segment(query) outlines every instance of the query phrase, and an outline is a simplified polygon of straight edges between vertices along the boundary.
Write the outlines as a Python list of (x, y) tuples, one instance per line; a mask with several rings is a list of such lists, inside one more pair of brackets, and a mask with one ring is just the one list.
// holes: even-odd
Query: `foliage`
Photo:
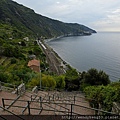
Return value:
[(35, 46), (33, 49), (33, 54), (38, 55), (36, 56), (40, 55), (41, 52), (42, 54), (42, 51), (39, 46)]
[(42, 74), (42, 78), (41, 79), (40, 74), (38, 74), (32, 78), (31, 81), (30, 80), (28, 86), (34, 87), (35, 86), (40, 86), (40, 78), (41, 80), (41, 84), (42, 88), (50, 88), (54, 89), (56, 86), (56, 82), (54, 78), (55, 77), (53, 77), (49, 75)]
[(25, 57), (22, 53), (22, 52), (19, 47), (11, 45), (5, 44), (4, 44), (3, 48), (4, 46), (4, 50), (3, 55), (9, 57), (23, 58), (25, 58)]
[[(85, 88), (84, 91), (86, 95), (87, 98), (89, 98), (90, 102), (92, 106), (92, 107), (99, 108), (99, 104), (101, 105), (103, 110), (109, 111), (113, 110), (112, 109), (113, 102), (120, 102), (120, 94), (119, 94), (120, 92), (120, 83), (114, 83), (117, 85), (113, 86), (112, 84), (105, 86), (101, 85), (103, 86), (90, 86)], [(118, 85), (119, 87), (117, 87)]]
[(46, 87), (54, 89), (56, 86), (56, 82), (54, 78), (55, 77), (53, 77), (49, 75), (43, 75), (42, 78), (42, 87)]
[[(11, 0), (0, 0), (0, 19), (1, 23), (10, 24), (15, 29), (11, 31), (11, 34), (9, 34), (5, 32), (4, 33), (2, 36), (3, 37), (9, 38), (10, 37), (16, 37), (20, 38), (24, 35), (25, 36), (31, 35), (39, 37), (39, 36), (43, 36), (47, 38), (50, 37), (58, 36), (63, 35), (66, 33), (72, 33), (76, 31), (84, 31), (82, 30), (88, 31), (95, 32), (95, 31), (83, 25), (78, 24), (66, 23), (61, 22), (56, 20), (51, 19), (35, 13), (32, 9), (25, 7), (22, 5), (20, 5), (15, 2)], [(7, 26), (8, 31), (11, 27), (9, 28), (8, 28)]]
[(7, 82), (8, 77), (6, 73), (0, 73), (0, 81), (5, 82)]
[(86, 72), (83, 72), (81, 75), (81, 80), (80, 85), (81, 89), (85, 89), (84, 88), (83, 86), (96, 85), (106, 85), (110, 83), (109, 76), (104, 72), (100, 70), (99, 72), (97, 69), (92, 68)]
[(78, 90), (79, 88), (79, 84), (80, 78), (79, 74), (76, 70), (76, 69), (71, 68), (73, 67), (68, 66), (68, 70), (66, 72), (65, 76), (65, 80), (66, 86), (65, 87), (66, 89), (71, 91), (72, 90)]
[(14, 64), (18, 61), (14, 58), (11, 59), (11, 64)]
[(65, 87), (65, 76), (64, 75), (60, 75), (62, 76), (55, 77), (56, 83), (56, 87), (60, 89), (64, 89)]

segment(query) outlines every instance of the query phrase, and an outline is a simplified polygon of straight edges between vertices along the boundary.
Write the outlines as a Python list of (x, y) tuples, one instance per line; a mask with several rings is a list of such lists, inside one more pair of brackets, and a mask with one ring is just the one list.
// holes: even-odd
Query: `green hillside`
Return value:
[(68, 23), (64, 23), (60, 21), (51, 19), (49, 18), (35, 13), (34, 10), (31, 9), (17, 3), (12, 1), (13, 0), (0, 0), (0, 23), (9, 25), (13, 27), (14, 27), (19, 30), (19, 33), (21, 30), (21, 36), (26, 35), (37, 36), (52, 37), (53, 37), (66, 34), (67, 33), (72, 33), (76, 31), (82, 32), (80, 31), (86, 31), (95, 32), (95, 31), (83, 25)]
[[(12, 1), (13, 0), (0, 0), (0, 81), (5, 82), (11, 83), (19, 85), (22, 81), (26, 83), (27, 83), (28, 86), (34, 86), (39, 84), (39, 73), (34, 72), (27, 66), (29, 59), (30, 61), (29, 56), (31, 55), (35, 55), (36, 59), (40, 59), (40, 63), (43, 76), (43, 78), (51, 79), (51, 77), (47, 76), (46, 78), (45, 74), (50, 75), (52, 74), (48, 71), (45, 71), (49, 69), (49, 66), (46, 60), (46, 56), (43, 52), (42, 50), (37, 44), (35, 40), (40, 37), (42, 36), (42, 39), (56, 37), (67, 34), (74, 33), (81, 33), (85, 31), (92, 32), (90, 33), (95, 33), (95, 31), (83, 25), (80, 25), (76, 23), (64, 23), (60, 21), (56, 20), (37, 14), (31, 9)], [(64, 88), (65, 84), (64, 83), (63, 76), (59, 77), (58, 75), (58, 81), (56, 81), (56, 86), (58, 86)], [(55, 79), (57, 79), (56, 76)], [(62, 83), (62, 85), (59, 84)]]

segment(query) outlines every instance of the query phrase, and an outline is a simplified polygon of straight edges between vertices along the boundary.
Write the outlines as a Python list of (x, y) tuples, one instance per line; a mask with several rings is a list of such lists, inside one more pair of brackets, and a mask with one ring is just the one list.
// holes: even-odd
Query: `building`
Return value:
[(40, 61), (35, 59), (32, 60), (28, 62), (28, 67), (30, 67), (33, 71), (38, 72), (40, 72)]

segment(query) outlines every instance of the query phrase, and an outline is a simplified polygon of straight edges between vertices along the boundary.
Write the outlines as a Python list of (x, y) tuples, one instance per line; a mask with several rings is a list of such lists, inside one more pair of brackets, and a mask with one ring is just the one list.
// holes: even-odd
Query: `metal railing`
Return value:
[[(27, 114), (29, 115), (31, 114), (31, 110), (35, 110), (39, 111), (40, 115), (42, 112), (43, 111), (47, 111), (51, 112), (50, 111), (54, 112), (54, 116), (57, 112), (58, 113), (62, 115), (70, 115), (68, 116), (77, 115), (84, 115), (78, 111), (77, 113), (76, 109), (78, 110), (82, 109), (83, 111), (83, 109), (92, 111), (93, 114), (90, 115), (95, 115), (96, 111), (100, 113), (101, 113), (101, 115), (105, 113), (105, 114), (112, 115), (117, 115), (111, 112), (106, 111), (94, 108), (84, 106), (70, 103), (56, 102), (51, 100), (49, 101), (43, 101), (41, 97), (40, 97), (39, 101), (30, 101), (22, 100), (18, 100), (16, 101), (23, 102), (27, 105), (26, 106), (16, 105), (12, 105), (12, 107), (19, 108), (17, 109), (21, 108), (23, 109), (21, 113), (24, 114), (24, 113), (27, 109)], [(8, 109), (10, 105), (6, 104), (5, 101), (13, 100), (15, 99), (2, 99), (3, 106), (2, 108), (6, 109), (6, 106)], [(34, 107), (31, 106), (32, 103)]]
[[(54, 115), (59, 114), (71, 116), (74, 115), (83, 115), (82, 111), (90, 111), (91, 115), (103, 115), (101, 114), (115, 115), (114, 113), (106, 111), (99, 109), (88, 107), (89, 106), (79, 105), (82, 103), (88, 103), (87, 100), (90, 100), (82, 96), (79, 96), (79, 92), (62, 92), (62, 93), (55, 90), (56, 91), (45, 91), (46, 93), (42, 92), (44, 91), (39, 91), (42, 96), (37, 95), (39, 94), (34, 94), (33, 92), (29, 92), (31, 96), (23, 94), (26, 96), (30, 98), (30, 100), (19, 100), (19, 95), (18, 98), (14, 100), (15, 99), (2, 99), (3, 108), (8, 110), (10, 107), (22, 108), (21, 114), (24, 114), (25, 112), (29, 115), (32, 114), (32, 110), (37, 110), (38, 112), (38, 114), (42, 114), (43, 111), (48, 111), (54, 113)], [(14, 105), (14, 103), (18, 101), (24, 103), (24, 106), (18, 105), (20, 104)], [(11, 101), (9, 100), (14, 101), (10, 104), (7, 104), (6, 101)], [(81, 111), (79, 110), (81, 109)]]
[[(0, 106), (1, 109), (9, 113), (13, 116), (16, 117), (17, 120), (25, 120), (25, 119), (18, 115), (10, 111), (4, 107)], [(7, 116), (2, 115), (4, 116), (0, 115), (0, 119), (1, 118), (4, 120), (9, 120), (5, 117)]]

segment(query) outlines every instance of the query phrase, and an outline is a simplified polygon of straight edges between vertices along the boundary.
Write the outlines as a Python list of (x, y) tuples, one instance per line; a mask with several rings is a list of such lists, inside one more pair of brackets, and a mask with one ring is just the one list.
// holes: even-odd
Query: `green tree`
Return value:
[(46, 87), (54, 89), (56, 86), (56, 82), (54, 78), (52, 76), (48, 75), (43, 75), (42, 78), (42, 87)]
[(0, 81), (5, 82), (7, 82), (8, 76), (6, 73), (0, 73)]
[(65, 87), (65, 76), (61, 75), (62, 76), (55, 77), (56, 81), (56, 87), (60, 89), (64, 89)]
[(79, 89), (80, 81), (80, 76), (78, 72), (77, 73), (76, 69), (71, 68), (73, 67), (68, 66), (68, 70), (66, 72), (65, 76), (65, 80), (66, 86), (65, 87), (66, 89), (71, 91), (72, 90), (78, 90)]
[(99, 72), (97, 69), (92, 68), (86, 72), (83, 72), (81, 75), (81, 80), (80, 85), (81, 87), (91, 85), (106, 85), (110, 83), (109, 76), (104, 72), (100, 70)]
[(41, 51), (42, 52), (40, 48), (37, 46), (36, 45), (33, 49), (33, 54), (38, 55), (36, 56), (40, 55)]

